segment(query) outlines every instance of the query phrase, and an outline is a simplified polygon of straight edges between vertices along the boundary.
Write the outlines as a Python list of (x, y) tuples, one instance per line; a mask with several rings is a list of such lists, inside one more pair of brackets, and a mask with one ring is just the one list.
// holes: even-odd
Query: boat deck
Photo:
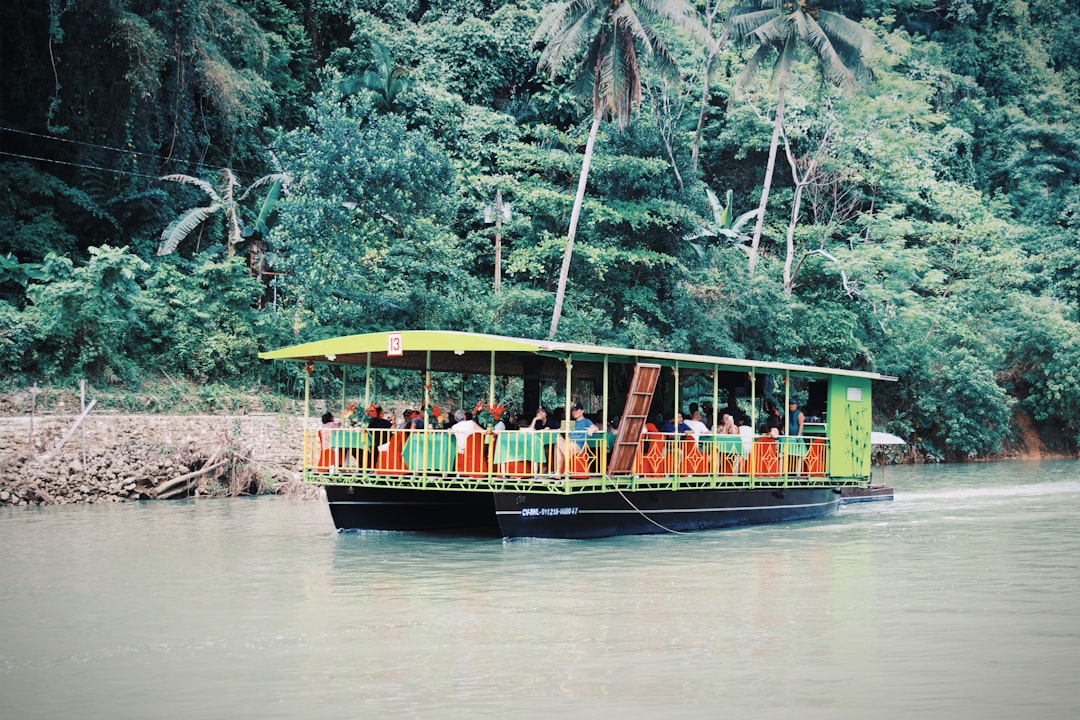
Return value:
[[(353, 429), (310, 431), (306, 434), (304, 480), (311, 484), (411, 490), (534, 493), (561, 495), (625, 491), (729, 490), (866, 487), (866, 478), (834, 477), (829, 472), (829, 446), (826, 438), (757, 438), (746, 454), (738, 436), (702, 436), (696, 440), (684, 436), (654, 433), (643, 439), (631, 472), (616, 475), (607, 471), (612, 435), (590, 437), (577, 452), (572, 452), (559, 473), (554, 448), (562, 441), (564, 447), (569, 444), (566, 432), (532, 432), (474, 433), (463, 453), (456, 452), (455, 438), (446, 430), (409, 431), (381, 429), (380, 435)], [(374, 441), (384, 440), (378, 453), (374, 451)]]

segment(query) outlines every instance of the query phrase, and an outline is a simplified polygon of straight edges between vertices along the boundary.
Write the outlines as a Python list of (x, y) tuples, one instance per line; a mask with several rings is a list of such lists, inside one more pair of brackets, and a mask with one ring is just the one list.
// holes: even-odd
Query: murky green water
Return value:
[(888, 469), (897, 500), (847, 506), (832, 520), (674, 536), (630, 537), (591, 541), (498, 541), (386, 533), (336, 534), (324, 505), (273, 498), (0, 510), (0, 715), (8, 718), (724, 718), (1076, 718), (1080, 712), (1080, 468), (1076, 461)]

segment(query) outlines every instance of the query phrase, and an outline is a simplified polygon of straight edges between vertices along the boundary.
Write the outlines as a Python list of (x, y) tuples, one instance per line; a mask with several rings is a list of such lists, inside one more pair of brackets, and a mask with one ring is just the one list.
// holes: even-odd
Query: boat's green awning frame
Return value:
[[(875, 380), (896, 380), (873, 372), (834, 369), (778, 362), (756, 361), (726, 357), (608, 347), (453, 331), (408, 330), (397, 332), (383, 332), (335, 337), (260, 353), (260, 359), (345, 365), (369, 365), (373, 367), (488, 374), (494, 368), (496, 375), (521, 375), (538, 372), (544, 376), (559, 373), (564, 361), (630, 364), (648, 362), (688, 370), (696, 369), (759, 373), (786, 373), (796, 377), (817, 377), (840, 376), (869, 378)], [(399, 348), (401, 354), (391, 354)]]

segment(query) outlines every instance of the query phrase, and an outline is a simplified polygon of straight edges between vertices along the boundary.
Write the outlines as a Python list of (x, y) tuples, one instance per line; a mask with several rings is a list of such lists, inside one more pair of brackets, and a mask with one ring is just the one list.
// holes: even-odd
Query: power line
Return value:
[(57, 164), (91, 170), (95, 170), (120, 175), (126, 175), (147, 178), (157, 180), (160, 176), (130, 171), (119, 170), (108, 168), (46, 158), (26, 155), (4, 151), (0, 150), (0, 155), (27, 160)]
[[(142, 157), (156, 159), (164, 162), (184, 164), (180, 160), (166, 156), (82, 141), (74, 140), (57, 136), (0, 126), (0, 132), (8, 132), (43, 139), (116, 152), (135, 157)], [(201, 163), (186, 163), (192, 167), (215, 171), (221, 168)], [(86, 167), (62, 161), (55, 161), (42, 158), (37, 159), (49, 162)], [(122, 171), (114, 171), (101, 168), (94, 168), (122, 174), (141, 175), (140, 173), (126, 173)], [(246, 172), (233, 170), (235, 175), (246, 175)]]

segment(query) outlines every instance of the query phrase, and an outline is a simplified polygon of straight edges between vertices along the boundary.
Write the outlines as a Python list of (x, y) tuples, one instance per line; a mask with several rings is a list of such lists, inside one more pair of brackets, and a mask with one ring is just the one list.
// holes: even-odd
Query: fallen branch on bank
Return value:
[(231, 458), (225, 458), (215, 463), (207, 465), (199, 470), (191, 472), (160, 484), (149, 490), (150, 497), (154, 499), (169, 499), (179, 496), (186, 496), (198, 482), (199, 478), (231, 462)]

